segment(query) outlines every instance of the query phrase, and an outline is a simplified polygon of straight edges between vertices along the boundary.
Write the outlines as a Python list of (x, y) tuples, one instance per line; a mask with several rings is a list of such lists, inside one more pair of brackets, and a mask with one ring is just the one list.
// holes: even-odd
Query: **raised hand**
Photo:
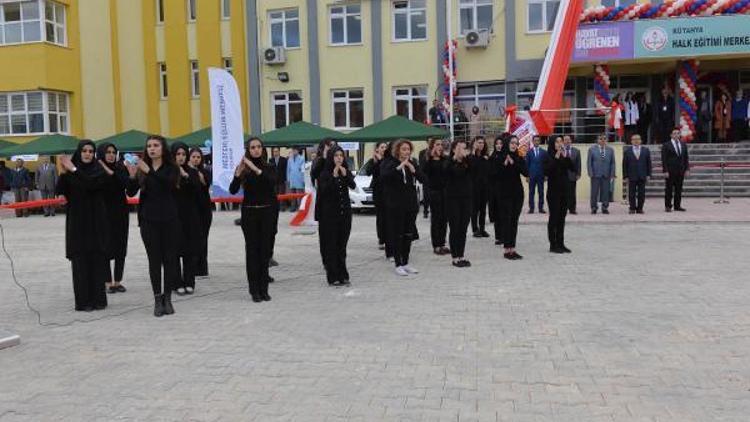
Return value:
[(150, 170), (148, 165), (146, 164), (145, 160), (139, 160), (137, 166), (139, 170), (145, 174), (148, 174)]
[(243, 160), (246, 166), (251, 170), (257, 174), (263, 173), (262, 172), (262, 170), (261, 170), (249, 159), (245, 157)]
[(70, 156), (65, 155), (60, 157), (60, 162), (62, 167), (62, 171), (63, 173), (72, 172), (75, 167), (72, 162)]
[(107, 174), (111, 176), (112, 175), (115, 173), (106, 165), (104, 161), (100, 160), (98, 160), (98, 162)]
[(187, 178), (188, 177), (188, 173), (186, 172), (182, 166), (178, 166), (180, 171), (180, 173), (183, 178)]
[(124, 164), (127, 171), (131, 179), (134, 179), (138, 170), (138, 166), (133, 165), (126, 161)]
[(245, 169), (245, 163), (244, 158), (243, 160), (239, 162), (235, 170), (235, 177), (240, 177), (243, 172)]

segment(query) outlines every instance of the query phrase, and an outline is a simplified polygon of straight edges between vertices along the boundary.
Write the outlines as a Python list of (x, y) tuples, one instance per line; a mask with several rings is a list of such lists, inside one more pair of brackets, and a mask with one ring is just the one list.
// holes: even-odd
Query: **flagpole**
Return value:
[(449, 85), (449, 107), (448, 114), (450, 121), (449, 125), (451, 144), (454, 140), (454, 88), (455, 84), (454, 75), (453, 50), (452, 31), (452, 0), (446, 0), (446, 23), (448, 50)]

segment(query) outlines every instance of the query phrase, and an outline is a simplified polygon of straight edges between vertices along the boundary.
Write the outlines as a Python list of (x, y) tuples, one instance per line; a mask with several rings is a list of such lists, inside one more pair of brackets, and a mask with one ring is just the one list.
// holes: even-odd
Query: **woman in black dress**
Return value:
[(149, 261), (149, 274), (155, 301), (154, 316), (159, 317), (173, 314), (174, 310), (171, 300), (172, 289), (177, 285), (178, 254), (181, 231), (176, 199), (180, 175), (180, 171), (170, 152), (165, 139), (158, 135), (152, 135), (147, 139), (142, 158), (138, 162), (135, 176), (138, 182), (129, 186), (128, 196), (135, 196), (140, 189), (140, 200), (138, 210), (138, 217), (141, 235)]
[(446, 246), (447, 223), (445, 190), (446, 184), (446, 164), (448, 160), (444, 153), (442, 140), (438, 139), (431, 139), (428, 144), (428, 148), (424, 162), (422, 164), (422, 170), (427, 179), (427, 185), (423, 187), (428, 191), (430, 200), (429, 205), (431, 213), (431, 240), (434, 253), (438, 255), (445, 255), (451, 252)]
[(197, 196), (198, 214), (200, 223), (201, 235), (199, 242), (199, 251), (197, 257), (195, 275), (201, 277), (205, 277), (209, 275), (207, 258), (208, 250), (208, 240), (214, 207), (210, 195), (210, 188), (212, 184), (212, 173), (204, 164), (204, 158), (200, 148), (191, 148), (190, 153), (190, 166), (197, 170), (200, 182)]
[[(320, 215), (317, 198), (317, 191), (320, 173), (322, 172), (325, 167), (329, 149), (336, 145), (335, 141), (329, 139), (325, 139), (318, 144), (316, 156), (311, 165), (310, 174), (312, 184), (316, 190), (314, 209), (314, 218), (319, 223)], [(319, 251), (325, 267), (324, 252), (327, 246), (325, 244), (326, 239), (321, 236), (319, 231)]]
[(178, 272), (177, 285), (172, 286), (178, 295), (193, 294), (195, 286), (195, 271), (198, 257), (201, 251), (201, 244), (203, 236), (203, 229), (200, 223), (199, 210), (199, 199), (201, 186), (199, 172), (189, 165), (189, 147), (180, 141), (171, 145), (171, 151), (179, 168), (180, 175), (178, 189), (176, 193), (181, 235), (178, 256)]
[(449, 238), (450, 250), (453, 260), (453, 265), (460, 268), (471, 266), (470, 261), (464, 258), (467, 231), (473, 206), (472, 196), (474, 191), (473, 186), (473, 178), (471, 172), (471, 163), (468, 156), (469, 155), (468, 146), (465, 140), (458, 139), (453, 142), (451, 149), (450, 159), (446, 164), (446, 187), (445, 191), (448, 223), (450, 229)]
[(269, 277), (269, 266), (276, 229), (276, 176), (273, 169), (268, 163), (265, 149), (261, 140), (255, 136), (247, 140), (245, 154), (236, 169), (234, 177), (230, 185), (230, 193), (236, 194), (242, 186), (244, 193), (241, 215), (243, 233), (245, 240), (246, 264), (249, 292), (254, 302), (271, 301), (268, 291)]
[(503, 152), (503, 141), (511, 135), (507, 132), (499, 135), (495, 138), (493, 152), (490, 156), (488, 166), (488, 188), (489, 192), (488, 197), (489, 202), (488, 207), (489, 220), (493, 225), (494, 229), (495, 245), (501, 246), (503, 243), (502, 222), (500, 198), (499, 196), (500, 186), (498, 179), (499, 170), (503, 163), (502, 150)]
[(521, 177), (528, 177), (528, 172), (526, 163), (518, 153), (519, 142), (517, 136), (505, 136), (502, 141), (502, 146), (499, 152), (496, 167), (497, 173), (495, 179), (498, 186), (496, 193), (498, 199), (497, 204), (496, 226), (501, 225), (501, 233), (504, 244), (504, 258), (512, 260), (523, 259), (515, 250), (518, 227), (518, 223), (523, 204), (524, 194)]
[(66, 214), (66, 257), (71, 262), (76, 311), (89, 311), (106, 309), (107, 299), (105, 291), (105, 284), (108, 280), (108, 263), (107, 258), (109, 243), (109, 226), (104, 202), (103, 189), (105, 173), (102, 167), (95, 159), (95, 144), (89, 140), (82, 140), (71, 158), (61, 157), (62, 173), (56, 187), (57, 194), (65, 196), (67, 201)]
[(381, 250), (385, 250), (386, 244), (386, 234), (384, 202), (382, 191), (382, 186), (379, 182), (380, 172), (380, 165), (385, 156), (387, 149), (387, 143), (383, 142), (378, 142), (375, 146), (372, 158), (365, 163), (364, 168), (365, 175), (371, 176), (370, 188), (372, 192), (376, 215), (376, 226), (379, 248)]
[(564, 236), (565, 220), (567, 213), (566, 188), (569, 182), (568, 177), (568, 170), (573, 170), (573, 164), (564, 147), (562, 137), (558, 136), (551, 141), (548, 147), (548, 153), (544, 163), (544, 171), (547, 178), (548, 185), (547, 190), (547, 198), (549, 206), (548, 235), (550, 246), (550, 252), (557, 253), (569, 253), (572, 251), (566, 247), (564, 241)]
[(107, 283), (108, 293), (126, 292), (126, 288), (121, 283), (123, 278), (125, 259), (127, 252), (129, 232), (129, 206), (127, 202), (126, 190), (130, 182), (129, 173), (122, 161), (118, 156), (118, 149), (112, 143), (105, 143), (98, 146), (97, 151), (97, 158), (102, 165), (105, 173), (103, 189), (103, 193), (110, 232), (107, 260), (114, 260), (114, 266)]
[(489, 189), (488, 185), (489, 181), (489, 161), (488, 146), (483, 136), (477, 136), (473, 141), (471, 154), (469, 158), (473, 188), (473, 207), (471, 213), (471, 221), (473, 236), (479, 238), (491, 236), (485, 231), (485, 224)]
[(425, 178), (416, 161), (412, 159), (413, 147), (410, 141), (402, 139), (396, 141), (391, 152), (392, 157), (382, 164), (380, 180), (383, 182), (386, 207), (387, 222), (390, 242), (393, 248), (396, 273), (401, 276), (419, 273), (416, 269), (409, 265), (409, 259), (412, 241), (416, 238), (416, 217), (418, 213), (419, 206), (416, 189), (416, 181), (425, 182)]
[(351, 230), (352, 220), (352, 213), (349, 194), (349, 189), (355, 189), (354, 175), (348, 168), (343, 149), (336, 146), (328, 150), (328, 156), (324, 168), (319, 175), (317, 203), (320, 210), (319, 215), (319, 229), (321, 238), (325, 238), (325, 243), (326, 248), (323, 252), (323, 259), (326, 270), (328, 284), (332, 286), (350, 286), (350, 277), (346, 265), (346, 250)]

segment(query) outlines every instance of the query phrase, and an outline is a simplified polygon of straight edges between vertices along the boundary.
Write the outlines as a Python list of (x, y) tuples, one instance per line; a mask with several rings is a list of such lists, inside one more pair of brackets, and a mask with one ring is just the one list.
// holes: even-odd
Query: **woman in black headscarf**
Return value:
[(504, 258), (512, 260), (523, 259), (515, 250), (519, 219), (523, 204), (524, 192), (521, 180), (521, 176), (528, 177), (528, 171), (525, 161), (518, 154), (519, 141), (517, 137), (504, 135), (502, 139), (502, 147), (495, 161), (493, 168), (496, 172), (495, 179), (498, 187), (495, 193), (497, 197), (497, 211), (495, 224), (501, 226), (502, 239), (504, 243)]
[(346, 265), (346, 250), (351, 230), (352, 220), (352, 213), (349, 193), (349, 189), (355, 189), (354, 176), (348, 168), (344, 151), (341, 147), (335, 146), (329, 150), (324, 169), (320, 173), (318, 181), (318, 188), (317, 205), (319, 209), (319, 230), (321, 239), (325, 239), (324, 243), (326, 247), (323, 251), (323, 260), (326, 271), (328, 284), (332, 286), (350, 286), (350, 277)]
[(277, 218), (276, 213), (276, 175), (273, 168), (268, 163), (265, 149), (261, 140), (256, 137), (251, 137), (246, 144), (246, 152), (237, 168), (229, 189), (231, 194), (236, 194), (242, 186), (244, 193), (241, 213), (243, 234), (245, 239), (246, 269), (250, 296), (251, 294), (253, 302), (271, 301), (271, 297), (268, 293), (269, 272), (268, 271), (276, 229)]
[(173, 287), (178, 295), (193, 294), (195, 286), (195, 271), (197, 260), (201, 250), (201, 244), (203, 237), (203, 228), (200, 222), (200, 216), (199, 201), (201, 185), (200, 178), (198, 171), (189, 165), (189, 149), (187, 145), (181, 142), (177, 142), (171, 145), (171, 152), (179, 169), (180, 176), (175, 198), (177, 202), (181, 236), (178, 251), (178, 263), (177, 284)]
[(56, 190), (58, 195), (64, 195), (67, 201), (66, 220), (66, 256), (71, 262), (76, 311), (89, 311), (106, 309), (107, 303), (105, 284), (108, 280), (107, 257), (109, 242), (109, 228), (102, 188), (105, 181), (103, 168), (95, 159), (95, 144), (89, 140), (82, 140), (71, 158), (61, 157), (62, 174), (57, 183)]
[(568, 175), (568, 170), (573, 170), (573, 164), (564, 147), (562, 137), (556, 136), (553, 141), (553, 137), (549, 137), (548, 153), (543, 163), (545, 176), (547, 177), (547, 197), (549, 210), (548, 231), (548, 236), (550, 244), (550, 252), (555, 253), (569, 253), (572, 251), (566, 247), (564, 243), (564, 236), (565, 220), (567, 213), (566, 191), (569, 182)]
[(210, 188), (212, 184), (212, 174), (204, 164), (204, 158), (200, 148), (192, 148), (190, 151), (190, 159), (189, 163), (191, 167), (197, 170), (200, 182), (197, 197), (196, 196), (201, 231), (201, 235), (199, 243), (199, 251), (197, 257), (195, 276), (205, 277), (209, 275), (207, 258), (208, 250), (208, 240), (210, 229), (212, 222), (212, 216), (214, 208), (210, 195)]
[(149, 274), (155, 301), (154, 316), (159, 317), (173, 314), (174, 310), (171, 300), (172, 289), (177, 285), (178, 254), (181, 232), (176, 197), (180, 176), (180, 169), (175, 163), (164, 137), (157, 135), (149, 135), (142, 156), (137, 165), (136, 183), (129, 188), (128, 195), (133, 196), (140, 190), (140, 198), (138, 210), (138, 217), (141, 235), (149, 261)]
[(376, 215), (376, 228), (379, 246), (379, 250), (384, 250), (386, 242), (386, 234), (384, 202), (382, 191), (382, 186), (379, 182), (380, 172), (380, 165), (385, 157), (388, 146), (386, 142), (376, 142), (372, 158), (365, 163), (364, 168), (365, 174), (371, 177), (370, 188), (372, 192)]
[(466, 235), (472, 212), (473, 200), (473, 179), (471, 171), (472, 162), (470, 161), (467, 141), (460, 139), (456, 139), (451, 146), (450, 158), (446, 163), (446, 187), (445, 191), (446, 213), (450, 230), (449, 237), (449, 242), (453, 265), (460, 268), (470, 267), (471, 263), (464, 256), (466, 241)]
[[(320, 222), (320, 213), (317, 198), (317, 193), (319, 178), (322, 171), (325, 168), (329, 150), (337, 144), (331, 139), (325, 139), (319, 143), (315, 160), (312, 163), (310, 171), (311, 181), (316, 190), (316, 194), (314, 208), (314, 220)], [(321, 259), (325, 268), (324, 252), (328, 246), (325, 244), (326, 238), (321, 236), (319, 231), (319, 250)]]
[(488, 198), (489, 186), (488, 188), (489, 161), (488, 146), (483, 136), (477, 136), (473, 141), (471, 146), (472, 150), (469, 158), (472, 180), (473, 192), (472, 196), (473, 200), (473, 205), (471, 213), (471, 221), (473, 236), (479, 238), (490, 237), (485, 228), (485, 222), (488, 202)]
[(128, 171), (119, 157), (117, 147), (110, 143), (103, 143), (97, 149), (97, 157), (105, 173), (103, 188), (103, 194), (110, 232), (107, 258), (114, 261), (114, 269), (110, 274), (108, 281), (108, 293), (126, 292), (126, 288), (121, 283), (123, 278), (125, 259), (127, 252), (129, 229), (129, 207), (126, 192), (128, 186), (131, 182)]
[(504, 158), (503, 143), (510, 137), (510, 133), (504, 133), (495, 137), (493, 152), (489, 159), (488, 181), (489, 193), (489, 202), (488, 206), (489, 214), (489, 220), (493, 223), (494, 229), (495, 245), (503, 245), (503, 219), (501, 205), (500, 191), (501, 187), (498, 180), (499, 176), (499, 172), (503, 164)]

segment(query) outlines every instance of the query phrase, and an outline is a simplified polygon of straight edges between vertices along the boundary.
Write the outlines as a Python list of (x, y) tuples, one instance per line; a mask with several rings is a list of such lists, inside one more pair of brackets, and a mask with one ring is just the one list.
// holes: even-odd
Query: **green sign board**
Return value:
[(723, 16), (658, 19), (650, 20), (635, 20), (634, 43), (635, 58), (664, 57), (692, 57), (696, 56), (741, 53), (750, 54), (750, 15), (727, 15)]

